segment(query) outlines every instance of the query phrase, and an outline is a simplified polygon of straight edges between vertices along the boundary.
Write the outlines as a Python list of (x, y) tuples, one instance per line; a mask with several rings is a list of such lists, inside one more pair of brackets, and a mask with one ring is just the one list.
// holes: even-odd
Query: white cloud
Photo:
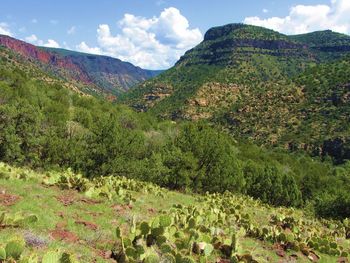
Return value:
[(71, 49), (67, 42), (65, 41), (63, 41), (63, 48), (65, 49), (69, 49), (67, 50)]
[(31, 23), (35, 23), (34, 24), (38, 23), (38, 20), (35, 18), (34, 17), (31, 21)]
[(34, 34), (31, 35), (26, 37), (25, 36), (25, 41), (32, 43), (36, 43), (38, 40), (37, 36)]
[(55, 40), (49, 39), (48, 39), (47, 43), (44, 43), (43, 46), (46, 47), (56, 48), (60, 48), (60, 46)]
[(67, 34), (71, 35), (75, 34), (76, 30), (76, 26), (74, 26), (70, 27), (67, 31)]
[(248, 17), (244, 19), (244, 23), (270, 28), (274, 30), (288, 34), (298, 34), (321, 30), (331, 29), (338, 32), (350, 34), (350, 0), (331, 0), (330, 5), (296, 5), (291, 8), (288, 16), (284, 17), (272, 17), (265, 19), (260, 18), (256, 16), (254, 17)]
[(45, 42), (37, 37), (35, 34), (33, 34), (24, 38), (25, 41), (31, 43), (35, 45), (47, 47), (57, 48), (61, 48), (60, 47), (59, 43), (52, 39), (48, 39), (47, 42)]
[(81, 42), (80, 44), (76, 46), (76, 49), (82, 52), (87, 53), (101, 55), (102, 53), (101, 49), (97, 47), (92, 48), (88, 46), (85, 42)]
[(0, 23), (0, 34), (3, 35), (13, 36), (13, 33), (10, 31), (9, 26), (7, 23), (1, 22)]
[(268, 13), (269, 11), (269, 10), (265, 8), (261, 11), (264, 13)]
[(132, 63), (143, 68), (158, 69), (168, 68), (174, 64), (184, 52), (196, 45), (202, 40), (203, 36), (198, 28), (192, 29), (190, 28), (188, 20), (182, 15), (178, 9), (171, 7), (163, 10), (159, 17), (146, 18), (135, 16), (131, 14), (125, 14), (123, 18), (118, 23), (121, 33), (114, 35), (112, 34), (110, 26), (106, 24), (99, 25), (97, 32), (97, 37), (98, 47), (90, 47), (84, 42), (80, 43), (76, 48), (81, 51), (86, 52), (92, 51), (95, 53), (113, 56)]

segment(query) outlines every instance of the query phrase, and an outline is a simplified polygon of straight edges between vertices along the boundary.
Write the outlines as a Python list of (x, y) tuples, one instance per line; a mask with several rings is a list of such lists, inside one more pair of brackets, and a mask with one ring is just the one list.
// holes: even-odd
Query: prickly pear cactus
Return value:
[(0, 247), (0, 260), (5, 260), (6, 258), (6, 249), (4, 247)]
[(14, 240), (7, 243), (7, 244), (5, 248), (6, 252), (6, 259), (10, 259), (11, 258), (16, 260), (19, 259), (24, 250), (25, 246), (25, 244), (23, 240)]
[(50, 251), (45, 254), (44, 255), (42, 259), (42, 263), (60, 263), (61, 257), (61, 253), (57, 251)]
[(157, 254), (153, 253), (147, 256), (146, 257), (143, 261), (145, 263), (159, 263), (160, 261), (159, 256)]

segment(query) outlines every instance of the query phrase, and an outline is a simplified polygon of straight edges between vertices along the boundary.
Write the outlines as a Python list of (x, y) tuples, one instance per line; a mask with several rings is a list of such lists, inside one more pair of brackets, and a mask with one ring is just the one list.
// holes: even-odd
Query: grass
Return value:
[[(116, 240), (115, 229), (119, 226), (124, 232), (128, 232), (133, 218), (138, 222), (150, 220), (158, 215), (160, 211), (170, 209), (175, 204), (181, 204), (185, 206), (193, 205), (201, 207), (198, 196), (169, 191), (162, 197), (153, 193), (133, 192), (133, 197), (137, 200), (130, 205), (121, 200), (115, 197), (111, 200), (102, 197), (95, 199), (87, 198), (84, 194), (74, 190), (67, 190), (54, 186), (49, 186), (42, 184), (40, 179), (42, 175), (38, 174), (35, 180), (35, 172), (26, 169), (27, 173), (31, 174), (30, 179), (26, 180), (0, 177), (0, 192), (21, 197), (13, 205), (4, 206), (0, 195), (0, 211), (5, 211), (11, 214), (19, 213), (28, 214), (34, 214), (38, 216), (38, 221), (19, 228), (0, 228), (0, 244), (5, 243), (16, 236), (25, 237), (29, 236), (43, 241), (44, 247), (32, 247), (27, 244), (24, 256), (28, 255), (34, 252), (40, 256), (49, 250), (59, 250), (74, 254), (82, 262), (115, 262), (109, 256), (110, 251), (114, 248)], [(309, 262), (310, 260), (300, 252), (290, 250), (282, 251), (283, 257), (279, 255), (275, 244), (244, 235), (239, 235), (237, 240), (241, 254), (249, 254), (259, 262), (287, 262), (296, 257), (298, 262)], [(244, 201), (239, 209), (241, 215), (249, 214), (253, 224), (263, 227), (269, 224), (270, 217), (274, 214), (288, 214), (308, 220), (315, 220), (315, 226), (326, 230), (326, 226), (314, 218), (309, 218), (300, 210), (281, 208), (274, 208), (249, 199)], [(319, 262), (336, 262), (337, 258), (319, 253), (320, 258)], [(17, 175), (22, 173), (24, 169), (12, 168), (12, 173)], [(345, 248), (350, 246), (349, 240), (342, 240), (342, 244)], [(62, 233), (69, 234), (71, 239), (61, 239), (56, 236), (63, 237)]]
[[(116, 226), (122, 226), (126, 228), (133, 216), (139, 221), (147, 220), (155, 216), (156, 212), (162, 209), (168, 209), (177, 203), (181, 203), (185, 205), (193, 204), (194, 200), (192, 196), (174, 192), (170, 192), (166, 197), (161, 199), (151, 194), (144, 195), (140, 193), (134, 193), (137, 200), (132, 206), (132, 210), (126, 207), (121, 200), (115, 200), (111, 201), (102, 198), (98, 200), (99, 203), (94, 204), (78, 201), (86, 198), (84, 195), (72, 190), (62, 190), (57, 187), (48, 187), (41, 184), (37, 180), (24, 181), (16, 179), (12, 180), (0, 179), (0, 191), (4, 191), (8, 194), (20, 196), (20, 200), (12, 206), (5, 207), (0, 204), (0, 211), (4, 210), (13, 214), (19, 212), (26, 214), (34, 214), (38, 216), (39, 221), (20, 229), (10, 228), (0, 229), (0, 243), (5, 243), (15, 236), (23, 236), (27, 233), (31, 233), (36, 236), (48, 241), (48, 247), (43, 249), (38, 249), (39, 251), (49, 249), (62, 249), (68, 252), (71, 252), (78, 256), (81, 262), (91, 262), (90, 259), (96, 259), (98, 263), (108, 261), (99, 256), (98, 252), (112, 249), (114, 240), (114, 230)], [(52, 238), (52, 232), (55, 230), (57, 225), (63, 225), (65, 230), (75, 234), (80, 240), (76, 242), (71, 242), (64, 240), (56, 240)], [(76, 221), (83, 221), (90, 222), (98, 226), (98, 230), (93, 230), (81, 224), (77, 224)], [(72, 198), (75, 202), (66, 206), (57, 199), (62, 196)], [(120, 207), (120, 211), (114, 207)], [(30, 254), (31, 248), (26, 254)]]

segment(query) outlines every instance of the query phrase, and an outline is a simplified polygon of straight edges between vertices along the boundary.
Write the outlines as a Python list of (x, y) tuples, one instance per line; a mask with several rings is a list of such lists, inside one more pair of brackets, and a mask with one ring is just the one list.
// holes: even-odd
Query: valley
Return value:
[[(350, 243), (350, 36), (329, 30), (289, 35), (259, 26), (235, 23), (210, 28), (205, 34), (201, 43), (185, 52), (171, 68), (164, 70), (147, 70), (116, 58), (53, 47), (36, 46), (7, 35), (0, 35), (0, 263), (75, 263), (80, 262), (177, 263), (336, 262), (349, 263)], [(161, 17), (144, 21), (141, 17), (126, 15), (120, 26), (127, 21), (140, 27), (136, 32), (127, 27), (122, 31), (130, 37), (122, 43), (128, 44), (132, 36), (157, 24), (170, 10), (165, 10)], [(98, 41), (97, 53), (104, 55), (102, 41), (117, 47), (123, 35), (112, 36), (108, 30)], [(154, 27), (149, 36), (149, 42), (138, 42), (137, 50), (154, 42), (158, 28)], [(170, 43), (179, 35), (166, 34), (163, 38)], [(165, 48), (158, 43), (157, 47), (165, 52)]]

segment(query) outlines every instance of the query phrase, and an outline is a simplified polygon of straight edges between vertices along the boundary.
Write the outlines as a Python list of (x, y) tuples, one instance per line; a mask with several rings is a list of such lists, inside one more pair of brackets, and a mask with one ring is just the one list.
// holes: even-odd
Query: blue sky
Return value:
[(186, 50), (193, 47), (201, 41), (204, 34), (210, 27), (235, 22), (243, 22), (268, 27), (289, 34), (301, 33), (329, 28), (339, 32), (350, 34), (350, 0), (247, 0), (243, 1), (233, 0), (65, 0), (1, 0), (0, 17), (0, 33), (7, 34), (34, 44), (71, 49), (80, 51), (113, 56), (128, 61), (145, 68), (157, 69), (170, 67)]

